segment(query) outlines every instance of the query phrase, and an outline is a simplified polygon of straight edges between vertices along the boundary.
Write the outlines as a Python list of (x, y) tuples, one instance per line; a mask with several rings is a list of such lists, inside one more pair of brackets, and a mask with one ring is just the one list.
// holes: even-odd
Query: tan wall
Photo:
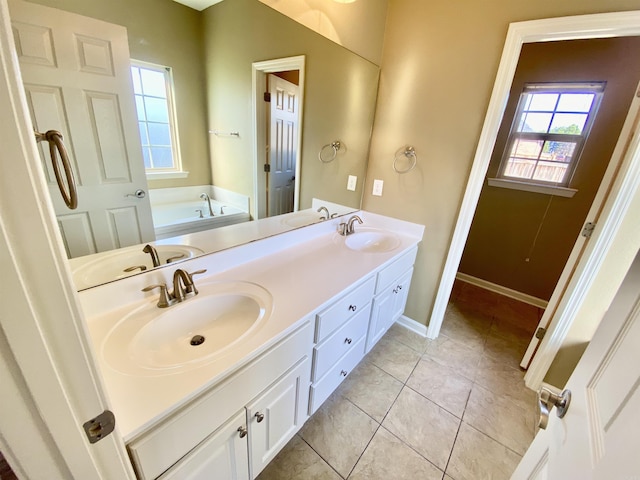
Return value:
[(346, 3), (323, 0), (259, 0), (263, 3), (363, 57), (377, 65), (381, 63), (385, 24), (388, 0), (365, 0)]
[(169, 66), (173, 69), (181, 157), (184, 169), (190, 172), (187, 179), (164, 180), (149, 182), (149, 188), (210, 184), (211, 180), (210, 165), (208, 161), (208, 136), (206, 126), (206, 100), (202, 37), (201, 13), (170, 0), (34, 0), (33, 2), (122, 25), (127, 28), (130, 52), (133, 59)]
[[(256, 0), (232, 0), (215, 5), (204, 11), (204, 17), (208, 84), (210, 93), (208, 101), (210, 129), (240, 132), (240, 138), (216, 137), (211, 139), (211, 151), (213, 184), (252, 197), (253, 193), (252, 106), (252, 62), (301, 55), (306, 55), (305, 90), (301, 162), (301, 208), (309, 208), (314, 197), (359, 209), (361, 199), (377, 90), (378, 67), (286, 17)], [(321, 164), (316, 155), (322, 146), (335, 140), (341, 140), (348, 147), (339, 159), (329, 164)], [(358, 175), (358, 188), (354, 193), (346, 189), (348, 175)]]
[[(426, 325), (430, 315), (488, 103), (509, 23), (518, 21), (578, 14), (640, 9), (640, 0), (578, 0), (531, 2), (504, 0), (451, 2), (446, 0), (390, 0), (383, 54), (381, 81), (363, 207), (368, 210), (424, 224), (426, 231), (419, 253), (406, 311), (407, 316)], [(412, 144), (418, 152), (418, 167), (408, 175), (396, 175), (392, 169), (393, 153), (404, 144)], [(385, 180), (383, 197), (373, 197), (370, 192), (375, 178)]]
[(629, 58), (640, 58), (640, 37), (631, 37), (527, 44), (523, 48), (512, 86), (511, 94), (497, 139), (487, 176), (493, 179), (497, 174), (520, 95), (526, 82), (604, 81), (606, 85), (604, 96), (588, 139), (569, 187), (579, 190), (572, 199), (489, 186), (485, 183), (479, 201), (459, 269), (463, 273), (545, 300), (549, 300), (585, 220), (610, 159), (640, 77), (640, 63), (629, 62)]

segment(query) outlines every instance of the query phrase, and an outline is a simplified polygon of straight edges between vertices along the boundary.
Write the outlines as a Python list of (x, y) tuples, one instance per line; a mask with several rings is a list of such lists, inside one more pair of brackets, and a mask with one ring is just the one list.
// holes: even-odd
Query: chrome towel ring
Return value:
[[(417, 155), (413, 146), (407, 146), (402, 149), (398, 150), (395, 155), (393, 164), (393, 168), (396, 173), (403, 174), (407, 173), (414, 169), (417, 163)], [(397, 164), (398, 164), (399, 159), (404, 158), (409, 160), (409, 166), (404, 169), (399, 169)]]
[[(323, 163), (330, 163), (336, 158), (337, 154), (341, 147), (341, 141), (335, 141), (328, 144), (324, 145), (321, 149), (318, 154), (318, 159)], [(328, 158), (323, 157), (324, 152), (328, 149), (329, 146), (333, 151), (327, 156)]]
[[(72, 210), (77, 208), (78, 201), (76, 185), (73, 173), (67, 152), (62, 140), (64, 136), (58, 131), (54, 130), (50, 130), (44, 133), (40, 133), (34, 130), (36, 142), (47, 141), (49, 144), (49, 148), (53, 169), (60, 192), (67, 207)], [(61, 161), (68, 187), (66, 189), (63, 182), (59, 164)], [(56, 151), (60, 154), (60, 161), (58, 159)]]

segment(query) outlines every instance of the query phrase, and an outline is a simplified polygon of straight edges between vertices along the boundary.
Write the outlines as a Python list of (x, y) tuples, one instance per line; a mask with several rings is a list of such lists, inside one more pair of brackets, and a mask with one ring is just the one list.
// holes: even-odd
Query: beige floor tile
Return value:
[(465, 408), (473, 382), (467, 378), (442, 365), (426, 356), (418, 363), (406, 385), (434, 402), (451, 413), (461, 418)]
[(490, 317), (482, 317), (466, 309), (462, 306), (458, 304), (450, 304), (446, 310), (441, 329), (441, 333), (452, 339), (460, 342), (469, 348), (477, 350), (483, 350), (486, 337), (490, 328), (492, 320)]
[(515, 343), (529, 343), (535, 332), (535, 328), (531, 328), (530, 326), (518, 324), (513, 324), (504, 320), (498, 319), (494, 319), (489, 331), (489, 335), (499, 336)]
[(479, 363), (482, 357), (482, 352), (468, 347), (463, 343), (450, 339), (444, 335), (440, 335), (436, 340), (429, 343), (425, 351), (425, 355), (471, 380), (475, 378)]
[(298, 436), (296, 435), (278, 454), (274, 459), (257, 478), (257, 480), (341, 480), (341, 478), (313, 449)]
[(443, 472), (426, 460), (384, 428), (380, 428), (376, 433), (348, 479), (351, 480), (441, 480)]
[(392, 325), (385, 335), (385, 338), (392, 339), (410, 347), (420, 353), (423, 353), (429, 341), (428, 339), (412, 331), (407, 328), (396, 323), (397, 324)]
[(518, 325), (522, 326), (528, 329), (535, 328), (539, 320), (539, 316), (540, 308), (514, 299), (506, 297), (501, 297), (498, 303), (491, 311), (492, 316), (497, 319), (499, 319)]
[(454, 442), (460, 421), (458, 418), (409, 388), (405, 387), (400, 394), (384, 421), (383, 426), (388, 430), (441, 469), (445, 468), (448, 459)]
[(521, 457), (496, 441), (463, 422), (460, 428), (446, 473), (456, 480), (508, 480), (519, 462)]
[(524, 381), (524, 373), (520, 370), (507, 365), (503, 361), (487, 356), (483, 356), (474, 381), (495, 394), (505, 396), (522, 408), (529, 411), (536, 408), (536, 393), (525, 386)]
[(420, 353), (405, 345), (394, 340), (383, 337), (365, 358), (368, 361), (374, 364), (403, 383), (407, 380), (420, 358)]
[(402, 389), (404, 384), (372, 363), (364, 360), (344, 381), (336, 392), (349, 400), (377, 421), (381, 422)]
[(520, 363), (528, 346), (528, 343), (518, 342), (496, 335), (490, 334), (486, 340), (484, 354), (490, 356), (495, 359), (503, 362), (507, 365), (517, 369), (520, 369)]
[(338, 395), (332, 395), (323, 405), (306, 423), (300, 431), (300, 436), (328, 463), (341, 475), (346, 478), (367, 446), (379, 426), (380, 425), (346, 399)]
[(473, 388), (462, 420), (470, 425), (518, 453), (522, 456), (528, 448), (534, 436), (534, 418), (530, 410), (525, 410), (504, 396), (496, 395), (476, 384)]

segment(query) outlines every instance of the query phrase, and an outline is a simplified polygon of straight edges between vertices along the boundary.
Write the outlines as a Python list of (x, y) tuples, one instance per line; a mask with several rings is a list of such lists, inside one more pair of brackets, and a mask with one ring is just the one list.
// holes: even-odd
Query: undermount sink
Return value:
[(260, 325), (270, 316), (273, 304), (271, 294), (259, 285), (247, 282), (225, 282), (198, 285), (199, 294), (167, 308), (157, 308), (157, 297), (123, 317), (107, 334), (101, 349), (103, 358), (109, 366), (122, 373), (133, 375), (156, 376), (181, 373), (211, 362), (257, 330)]
[(347, 248), (356, 251), (370, 253), (381, 253), (393, 250), (400, 245), (400, 240), (398, 236), (393, 233), (388, 231), (370, 228), (356, 228), (357, 231), (344, 237), (344, 243)]
[[(154, 269), (151, 256), (143, 251), (143, 246), (134, 246), (93, 255), (71, 259), (72, 274), (75, 286), (79, 289), (86, 288), (139, 273), (142, 269), (136, 269), (129, 272), (124, 271), (130, 267), (143, 266), (147, 269)], [(195, 247), (183, 245), (154, 245), (161, 264), (166, 264), (168, 259), (181, 260), (204, 254), (203, 250)]]

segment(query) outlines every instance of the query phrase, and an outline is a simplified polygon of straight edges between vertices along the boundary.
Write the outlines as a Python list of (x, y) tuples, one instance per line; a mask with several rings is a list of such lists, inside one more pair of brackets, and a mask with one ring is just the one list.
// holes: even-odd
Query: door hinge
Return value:
[(536, 330), (535, 334), (535, 338), (542, 340), (544, 337), (546, 333), (546, 328), (542, 327), (540, 327)]
[(264, 172), (269, 173), (271, 171), (270, 166), (270, 164), (264, 164)]
[(115, 416), (111, 411), (106, 410), (96, 417), (84, 423), (83, 427), (91, 445), (99, 441), (110, 434), (115, 429)]
[(269, 92), (264, 92), (264, 97), (263, 97), (265, 102), (271, 102), (271, 93)]
[(584, 227), (582, 231), (581, 235), (587, 238), (590, 238), (595, 228), (596, 224), (591, 222), (587, 222)]

